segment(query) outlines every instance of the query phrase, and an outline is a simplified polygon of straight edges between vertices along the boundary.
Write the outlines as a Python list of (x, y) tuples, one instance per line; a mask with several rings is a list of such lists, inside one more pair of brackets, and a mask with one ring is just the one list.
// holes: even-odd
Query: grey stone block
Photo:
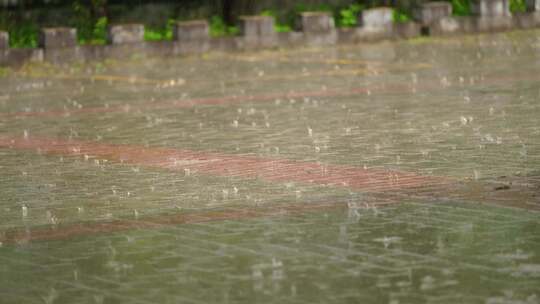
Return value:
[(39, 39), (39, 46), (45, 49), (68, 48), (77, 46), (77, 32), (75, 28), (59, 27), (55, 28), (45, 28), (41, 29)]
[(335, 25), (334, 20), (330, 13), (326, 12), (305, 12), (301, 14), (301, 28), (304, 33), (327, 32), (329, 32), (335, 29)]
[(433, 22), (429, 26), (429, 34), (434, 36), (439, 35), (447, 35), (465, 33), (472, 33), (477, 31), (477, 17), (445, 17)]
[(527, 10), (533, 12), (540, 12), (540, 0), (527, 0), (526, 2), (527, 6)]
[(12, 49), (7, 49), (0, 51), (0, 66), (18, 67), (28, 62), (34, 61), (39, 62), (43, 61), (43, 49), (39, 48), (10, 48)]
[(364, 10), (360, 15), (358, 20), (360, 25), (366, 29), (378, 31), (391, 28), (393, 23), (393, 9), (388, 7), (379, 7), (381, 8), (376, 8)]
[(334, 20), (331, 14), (327, 12), (306, 12), (301, 14), (301, 28), (304, 34), (306, 44), (311, 46), (332, 45), (336, 44), (338, 40), (338, 35), (335, 26)]
[(213, 38), (210, 40), (209, 49), (214, 50), (212, 51), (229, 52), (233, 52), (238, 51), (242, 49), (244, 44), (244, 39), (240, 37), (229, 36), (227, 37), (223, 37)]
[(125, 44), (140, 43), (144, 41), (144, 25), (140, 24), (121, 24), (119, 25), (113, 25), (108, 28), (108, 42), (114, 45), (121, 44)]
[(419, 9), (415, 10), (414, 15), (415, 19), (422, 23), (422, 25), (428, 25), (433, 23), (442, 18), (446, 17), (450, 17), (452, 14), (452, 5), (448, 2), (438, 1), (436, 2), (431, 2), (423, 4)]
[(358, 37), (357, 30), (356, 28), (346, 27), (342, 27), (344, 28), (339, 28), (337, 29), (338, 37), (338, 42), (341, 44), (348, 44), (357, 43), (358, 41)]
[(8, 49), (9, 47), (9, 35), (7, 32), (1, 31), (0, 32), (0, 50)]
[(292, 31), (293, 32), (285, 32), (277, 33), (279, 46), (288, 47), (293, 47), (300, 46), (305, 44), (305, 37), (304, 33), (300, 32), (296, 32)]
[(471, 8), (473, 13), (482, 17), (499, 17), (510, 16), (509, 0), (477, 0), (471, 3)]
[(195, 21), (178, 22), (174, 28), (173, 33), (173, 38), (176, 42), (175, 53), (186, 53), (190, 54), (209, 51), (210, 45), (210, 34), (208, 22), (205, 20), (193, 20)]
[(241, 32), (244, 39), (245, 47), (248, 48), (269, 47), (273, 47), (277, 45), (278, 41), (277, 34), (274, 29), (274, 18), (270, 16), (244, 16), (240, 18), (241, 22)]
[(430, 23), (429, 32), (430, 35), (438, 35), (453, 34), (461, 32), (462, 30), (461, 24), (457, 18), (449, 17), (444, 17)]
[(393, 26), (393, 31), (394, 37), (399, 38), (403, 38), (407, 39), (421, 36), (421, 26), (419, 23), (413, 22), (407, 22), (403, 23), (395, 23)]
[(534, 28), (538, 26), (540, 26), (540, 18), (537, 17), (540, 16), (540, 13), (536, 13), (532, 12), (534, 13), (517, 13), (513, 15), (513, 19), (514, 23), (513, 26), (516, 28), (525, 29), (529, 29)]
[(177, 23), (173, 30), (173, 40), (180, 41), (184, 42), (189, 41), (194, 41), (207, 40), (210, 38), (208, 21), (204, 20), (193, 20), (195, 21), (179, 22)]
[(514, 24), (514, 19), (510, 16), (504, 16), (492, 17), (482, 16), (477, 19), (477, 25), (476, 29), (480, 32), (495, 32), (500, 31), (507, 30), (512, 28)]

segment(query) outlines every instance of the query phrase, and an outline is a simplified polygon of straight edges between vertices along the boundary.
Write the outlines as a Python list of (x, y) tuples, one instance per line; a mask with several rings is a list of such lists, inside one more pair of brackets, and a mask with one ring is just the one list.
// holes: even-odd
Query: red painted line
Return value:
[(199, 173), (225, 177), (234, 177), (251, 179), (256, 178), (271, 182), (294, 182), (310, 184), (344, 187), (358, 190), (376, 192), (443, 184), (448, 183), (448, 179), (440, 177), (424, 176), (413, 173), (373, 168), (367, 169), (352, 166), (324, 164), (275, 158), (270, 158), (203, 152), (157, 147), (153, 148), (131, 145), (121, 145), (105, 144), (94, 142), (41, 138), (18, 138), (0, 137), (0, 147), (29, 150), (36, 150), (41, 153), (74, 156), (87, 156), (136, 165), (184, 172)]

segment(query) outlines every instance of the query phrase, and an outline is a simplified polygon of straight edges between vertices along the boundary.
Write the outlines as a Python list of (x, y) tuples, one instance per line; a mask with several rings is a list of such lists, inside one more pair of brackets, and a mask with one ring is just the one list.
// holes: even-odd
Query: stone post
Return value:
[(68, 48), (77, 46), (77, 32), (75, 28), (59, 27), (54, 28), (45, 28), (41, 29), (38, 43), (41, 48), (48, 49), (53, 49)]
[(9, 35), (7, 32), (1, 31), (0, 32), (0, 50), (4, 50), (9, 48)]
[(379, 8), (368, 9), (361, 12), (358, 22), (364, 29), (372, 31), (383, 31), (392, 28), (393, 22), (393, 9), (388, 7), (381, 7)]
[(506, 17), (511, 16), (509, 6), (509, 0), (477, 0), (472, 3), (472, 12), (477, 15), (481, 17)]
[(108, 42), (114, 45), (125, 44), (140, 43), (144, 41), (144, 25), (140, 24), (121, 24), (119, 25), (113, 25), (108, 27), (107, 38)]
[(210, 34), (208, 22), (205, 20), (196, 20), (190, 21), (178, 22), (175, 26), (173, 30), (173, 40), (177, 43), (178, 47), (178, 51), (182, 53), (187, 53), (204, 52), (209, 49), (210, 41)]
[(527, 10), (533, 12), (539, 12), (540, 14), (540, 0), (527, 0), (526, 5), (527, 3)]
[(240, 18), (241, 22), (241, 32), (244, 38), (244, 43), (247, 48), (269, 47), (273, 47), (277, 45), (277, 34), (274, 29), (274, 18), (270, 16), (244, 16)]
[(477, 0), (471, 4), (473, 13), (479, 16), (477, 19), (476, 29), (480, 32), (489, 32), (506, 30), (510, 29), (514, 25), (514, 21), (510, 12), (509, 0)]
[(436, 2), (431, 2), (423, 4), (419, 9), (415, 10), (414, 15), (415, 19), (419, 21), (423, 26), (428, 26), (434, 23), (443, 18), (452, 16), (452, 5), (448, 2), (438, 1)]
[(337, 34), (333, 17), (330, 12), (305, 12), (301, 14), (301, 28), (304, 34), (307, 45), (332, 45), (337, 43)]

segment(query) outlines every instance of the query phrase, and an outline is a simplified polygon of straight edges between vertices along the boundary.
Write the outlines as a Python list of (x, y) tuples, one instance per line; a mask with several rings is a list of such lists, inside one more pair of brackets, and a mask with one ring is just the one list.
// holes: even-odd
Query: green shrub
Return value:
[(525, 1), (526, 0), (510, 0), (510, 11), (513, 13), (526, 12), (527, 8)]
[(343, 9), (339, 10), (339, 13), (335, 19), (336, 19), (336, 25), (340, 27), (352, 27), (357, 25), (358, 23), (358, 16), (360, 13), (364, 8), (364, 6), (359, 4), (351, 4), (351, 5)]
[(106, 42), (108, 21), (107, 17), (102, 17), (97, 20), (97, 21), (94, 27), (93, 32), (93, 38), (92, 42), (96, 44), (103, 44)]
[(176, 21), (173, 19), (168, 19), (166, 26), (163, 28), (153, 28), (155, 29), (145, 27), (144, 39), (147, 41), (153, 41), (172, 40), (173, 36), (173, 29), (175, 25)]
[(78, 27), (78, 39), (80, 44), (86, 44), (101, 45), (106, 43), (108, 21), (107, 17), (101, 17), (96, 21), (94, 25), (89, 28), (83, 28), (82, 30)]
[(277, 19), (277, 13), (276, 15), (275, 11), (269, 10), (265, 10), (261, 12), (262, 17), (263, 16), (270, 16), (274, 18), (275, 22), (274, 26), (274, 30), (279, 33), (282, 32), (288, 32), (292, 31), (292, 26), (285, 24), (280, 24)]
[(412, 19), (410, 15), (402, 11), (396, 9), (396, 10), (393, 11), (393, 19), (394, 23), (402, 23), (411, 21)]
[(451, 1), (453, 10), (453, 14), (457, 16), (467, 16), (471, 15), (471, 6), (470, 8), (471, 3), (470, 0), (453, 0)]
[(210, 25), (210, 34), (212, 37), (216, 37), (233, 35), (237, 35), (240, 31), (238, 27), (236, 26), (228, 26), (220, 16), (213, 16), (212, 18), (211, 16), (209, 27)]
[(9, 40), (10, 47), (15, 48), (34, 48), (38, 46), (38, 38), (39, 28), (37, 24), (30, 22), (26, 22), (16, 26), (12, 26), (9, 30), (9, 34), (10, 42)]

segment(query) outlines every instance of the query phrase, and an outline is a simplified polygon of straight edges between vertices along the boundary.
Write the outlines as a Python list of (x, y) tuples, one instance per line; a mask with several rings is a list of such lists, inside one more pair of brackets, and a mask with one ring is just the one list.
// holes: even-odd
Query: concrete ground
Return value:
[(126, 54), (126, 60), (64, 66), (32, 64), (0, 76), (0, 303), (330, 303), (366, 302), (371, 303), (540, 303), (540, 47), (540, 31), (519, 32), (338, 47), (300, 49), (231, 54), (209, 54), (202, 57), (152, 59)]

